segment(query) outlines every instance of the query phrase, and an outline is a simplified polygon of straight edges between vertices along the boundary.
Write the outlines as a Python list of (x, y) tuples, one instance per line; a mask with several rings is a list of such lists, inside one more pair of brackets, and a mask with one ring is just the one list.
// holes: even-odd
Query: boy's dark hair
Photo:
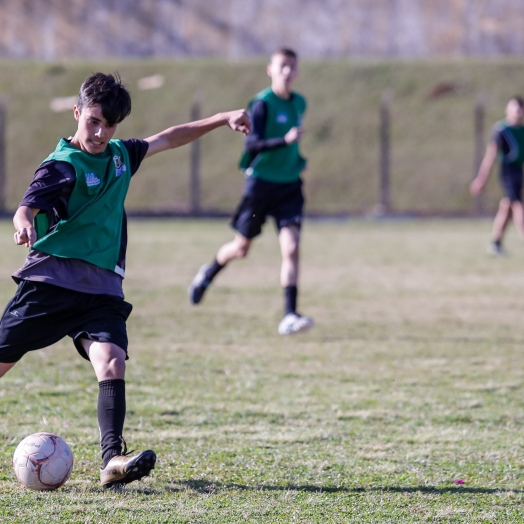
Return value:
[(131, 98), (129, 93), (121, 81), (119, 74), (117, 73), (107, 75), (99, 72), (93, 74), (84, 81), (80, 89), (77, 106), (80, 112), (85, 107), (91, 107), (95, 105), (100, 105), (102, 113), (108, 124), (112, 126), (121, 122), (131, 113)]
[(296, 52), (289, 48), (284, 47), (277, 49), (271, 56), (273, 57), (279, 55), (281, 55), (288, 58), (292, 58), (296, 60), (298, 60), (298, 56)]
[(524, 100), (521, 96), (517, 95), (510, 98), (510, 100), (512, 100), (516, 101), (521, 109), (524, 109)]

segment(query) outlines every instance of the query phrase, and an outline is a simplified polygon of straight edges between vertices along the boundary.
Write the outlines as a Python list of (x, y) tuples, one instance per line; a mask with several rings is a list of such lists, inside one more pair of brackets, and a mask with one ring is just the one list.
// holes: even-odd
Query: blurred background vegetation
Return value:
[[(473, 213), (474, 206), (467, 187), (474, 174), (474, 107), (480, 92), (486, 95), (485, 140), (489, 139), (490, 125), (503, 117), (506, 101), (524, 87), (524, 65), (520, 59), (507, 57), (498, 59), (394, 60), (303, 60), (295, 88), (307, 97), (309, 103), (302, 149), (310, 164), (304, 176), (309, 213), (352, 214), (372, 213), (378, 201), (379, 167), (379, 107), (383, 90), (392, 89), (394, 93), (391, 109), (391, 208), (398, 213), (460, 215)], [(133, 95), (133, 112), (117, 131), (119, 138), (144, 138), (163, 129), (190, 120), (190, 108), (197, 92), (203, 95), (202, 116), (244, 106), (254, 94), (268, 85), (264, 58), (234, 60), (202, 59), (141, 59), (94, 61), (65, 61), (54, 63), (0, 60), (0, 93), (7, 102), (7, 208), (16, 207), (40, 162), (53, 150), (58, 139), (75, 133), (75, 122), (71, 112), (53, 113), (49, 104), (56, 97), (75, 96), (82, 81), (93, 71), (119, 72)], [(189, 149), (185, 147), (153, 158), (144, 163), (130, 190), (127, 209), (183, 212), (189, 209)], [(243, 182), (237, 163), (242, 147), (242, 137), (222, 128), (202, 138), (202, 209), (229, 212), (238, 200)], [(142, 91), (137, 88), (138, 79), (157, 74), (165, 76), (164, 85), (158, 89)], [(495, 207), (500, 195), (494, 173), (485, 197), (485, 210), (490, 211)]]

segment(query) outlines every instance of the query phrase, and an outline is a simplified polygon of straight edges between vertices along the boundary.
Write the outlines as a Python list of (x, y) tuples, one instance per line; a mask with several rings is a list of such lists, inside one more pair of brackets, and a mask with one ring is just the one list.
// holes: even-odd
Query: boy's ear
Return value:
[(74, 113), (74, 119), (78, 121), (80, 117), (80, 111), (77, 106), (78, 105), (74, 105), (73, 109)]
[(267, 66), (266, 71), (268, 76), (271, 77), (271, 64), (270, 62)]

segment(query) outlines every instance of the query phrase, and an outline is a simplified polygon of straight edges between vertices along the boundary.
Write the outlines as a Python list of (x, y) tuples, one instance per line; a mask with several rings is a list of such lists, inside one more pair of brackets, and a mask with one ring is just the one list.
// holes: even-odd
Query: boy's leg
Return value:
[(247, 257), (250, 248), (252, 240), (245, 237), (238, 232), (232, 241), (225, 244), (219, 249), (215, 258), (211, 264), (206, 264), (201, 267), (189, 287), (188, 294), (190, 302), (195, 305), (201, 301), (205, 292), (215, 277), (227, 264), (233, 260)]
[[(297, 226), (292, 226), (288, 227), (283, 227), (279, 233), (279, 241), (282, 257), (281, 274), (280, 279), (282, 287), (294, 286), (296, 287), (298, 282), (299, 262), (300, 230)], [(295, 312), (294, 311), (286, 311), (288, 312)]]
[(279, 241), (281, 249), (282, 258), (281, 273), (281, 282), (284, 292), (284, 316), (279, 326), (279, 333), (283, 335), (293, 334), (309, 330), (312, 326), (313, 322), (311, 318), (300, 316), (297, 312), (298, 282), (299, 266), (300, 228), (295, 225), (285, 227), (281, 227), (279, 234)]
[(511, 213), (516, 229), (522, 240), (524, 240), (524, 209), (522, 201), (512, 201), (511, 204)]
[(100, 431), (103, 467), (115, 456), (121, 454), (121, 446), (126, 407), (125, 394), (125, 360), (126, 354), (124, 350), (114, 344), (97, 342), (84, 339), (80, 340), (94, 369), (99, 385), (98, 408), (98, 419)]
[(209, 286), (214, 278), (227, 264), (233, 260), (246, 257), (248, 253), (253, 239), (261, 233), (263, 225), (266, 219), (267, 209), (270, 202), (266, 199), (258, 198), (251, 196), (244, 196), (241, 201), (231, 221), (231, 225), (236, 232), (236, 234), (233, 240), (225, 244), (219, 249), (215, 258), (210, 265), (205, 264), (199, 270), (197, 274), (194, 278), (188, 290), (188, 296), (191, 303), (195, 305), (200, 303), (206, 290)]
[(268, 203), (267, 199), (258, 198), (244, 195), (231, 221), (231, 225), (236, 232), (234, 239), (221, 247), (211, 265), (203, 265), (199, 270), (188, 289), (188, 296), (191, 303), (195, 305), (200, 303), (207, 288), (218, 273), (231, 261), (237, 259), (246, 257), (249, 251), (253, 238), (260, 234), (266, 218)]
[(249, 252), (252, 240), (245, 237), (241, 234), (237, 233), (232, 241), (225, 244), (218, 250), (216, 257), (216, 262), (223, 267), (232, 260), (245, 258)]
[(123, 430), (126, 409), (125, 386), (125, 366), (126, 352), (117, 345), (105, 342), (98, 342), (85, 339), (80, 340), (92, 364), (97, 378), (99, 382), (98, 415), (103, 462), (103, 467), (101, 471), (101, 482), (104, 487), (110, 487), (131, 482), (149, 474), (154, 467), (157, 457), (153, 451), (147, 450), (133, 456), (126, 456), (127, 448), (122, 454)]
[(4, 376), (16, 363), (16, 362), (12, 363), (0, 363), (0, 377)]
[[(78, 294), (81, 307), (79, 321), (68, 334), (73, 340), (76, 348), (80, 355), (91, 362), (99, 383), (98, 414), (103, 461), (103, 467), (100, 472), (101, 485), (105, 488), (128, 483), (148, 475), (155, 465), (157, 455), (151, 450), (146, 450), (131, 456), (127, 451), (125, 443), (122, 437), (126, 407), (125, 378), (125, 361), (127, 357), (128, 341), (126, 323), (132, 309), (132, 305), (117, 297), (106, 295), (98, 295)], [(125, 448), (122, 452), (122, 442)]]
[(492, 233), (492, 244), (490, 247), (490, 251), (492, 254), (499, 255), (503, 254), (502, 245), (502, 240), (507, 226), (511, 217), (512, 208), (510, 199), (506, 197), (501, 199), (495, 218), (493, 222)]

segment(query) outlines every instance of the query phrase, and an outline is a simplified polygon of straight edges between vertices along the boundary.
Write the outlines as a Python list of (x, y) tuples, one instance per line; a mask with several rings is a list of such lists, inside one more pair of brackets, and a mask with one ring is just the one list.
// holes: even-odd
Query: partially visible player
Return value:
[(161, 152), (184, 145), (222, 125), (249, 134), (249, 117), (244, 110), (223, 113), (198, 121), (169, 128), (144, 140), (135, 139), (125, 140), (113, 139), (118, 126), (131, 112), (131, 97), (117, 76), (95, 73), (82, 84), (74, 112), (77, 128), (73, 137), (61, 139), (56, 148), (37, 169), (14, 217), (15, 243), (31, 248), (24, 264), (12, 277), (19, 286), (16, 294), (7, 305), (0, 322), (0, 378), (28, 352), (46, 347), (69, 335), (81, 356), (91, 362), (99, 384), (97, 409), (102, 453), (101, 485), (106, 488), (131, 482), (149, 474), (156, 461), (156, 454), (150, 449), (131, 455), (123, 439), (123, 429), (126, 410), (125, 377), (128, 342), (126, 323), (133, 306), (125, 301), (122, 285), (125, 269), (127, 231), (124, 204), (130, 181), (144, 160)]
[(498, 122), (493, 127), (492, 134), (477, 176), (470, 185), (471, 194), (476, 197), (481, 193), (489, 177), (492, 167), (498, 156), (500, 163), (500, 180), (504, 191), (504, 195), (499, 204), (498, 210), (493, 223), (492, 234), (492, 240), (487, 252), (495, 256), (501, 256), (505, 254), (502, 245), (503, 236), (511, 217), (519, 234), (524, 241), (524, 211), (522, 199), (524, 152), (524, 128), (523, 124), (524, 110), (524, 100), (517, 95), (509, 100), (505, 110), (505, 119)]
[(248, 105), (253, 129), (245, 143), (245, 149), (240, 165), (246, 176), (242, 199), (232, 220), (232, 226), (236, 233), (234, 239), (221, 247), (212, 263), (201, 267), (190, 286), (188, 293), (191, 304), (199, 304), (206, 290), (219, 272), (231, 261), (247, 256), (254, 238), (260, 234), (267, 216), (272, 216), (276, 222), (282, 258), (280, 279), (284, 295), (284, 314), (277, 331), (283, 336), (309, 330), (313, 324), (313, 319), (300, 315), (297, 311), (299, 264), (299, 247), (304, 200), (302, 192), (301, 174), (307, 163), (300, 153), (299, 142), (302, 136), (302, 119), (306, 109), (306, 101), (301, 95), (291, 90), (291, 86), (298, 73), (298, 62), (296, 52), (283, 48), (273, 54), (267, 67), (267, 73), (271, 79), (271, 86), (256, 95)]

